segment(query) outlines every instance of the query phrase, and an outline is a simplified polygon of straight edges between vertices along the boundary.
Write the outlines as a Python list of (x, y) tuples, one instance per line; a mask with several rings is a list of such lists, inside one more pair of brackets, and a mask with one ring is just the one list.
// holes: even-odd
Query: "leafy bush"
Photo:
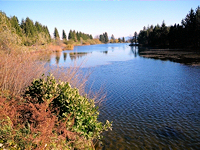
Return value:
[[(72, 127), (67, 129), (69, 130), (80, 134), (80, 135), (85, 137), (87, 139), (99, 139), (101, 138), (100, 134), (104, 131), (111, 129), (111, 124), (108, 120), (104, 125), (102, 123), (97, 120), (99, 114), (98, 109), (99, 108), (95, 106), (93, 99), (89, 99), (85, 96), (81, 96), (79, 93), (78, 89), (74, 88), (71, 88), (70, 84), (66, 82), (62, 82), (60, 81), (56, 82), (55, 78), (51, 75), (50, 75), (45, 78), (45, 77), (41, 79), (35, 79), (32, 83), (27, 89), (25, 93), (25, 96), (29, 96), (34, 99), (38, 103), (42, 103), (49, 100), (54, 99), (51, 103), (52, 107), (57, 108), (59, 108), (59, 112), (58, 116), (60, 119), (67, 118), (70, 120), (74, 120), (74, 123)], [(71, 121), (65, 123), (67, 127), (70, 125)]]

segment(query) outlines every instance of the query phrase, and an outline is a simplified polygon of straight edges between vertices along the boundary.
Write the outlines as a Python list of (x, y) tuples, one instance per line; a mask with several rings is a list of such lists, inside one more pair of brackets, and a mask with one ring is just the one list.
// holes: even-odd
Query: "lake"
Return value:
[(138, 47), (129, 47), (127, 42), (122, 44), (106, 44), (86, 46), (76, 46), (73, 51), (65, 51), (52, 54), (50, 61), (51, 66), (69, 67), (73, 62), (77, 62), (78, 65), (84, 62), (81, 67), (81, 70), (86, 71), (91, 68), (92, 72), (87, 83), (87, 88), (92, 90), (93, 92), (97, 91), (103, 87), (106, 97), (105, 101), (103, 101), (100, 107), (100, 113), (99, 120), (103, 122), (107, 120), (113, 121), (113, 130), (104, 133), (103, 146), (99, 149), (128, 149), (192, 149), (200, 149), (200, 66), (190, 66), (168, 61), (164, 61), (140, 57), (138, 51)]

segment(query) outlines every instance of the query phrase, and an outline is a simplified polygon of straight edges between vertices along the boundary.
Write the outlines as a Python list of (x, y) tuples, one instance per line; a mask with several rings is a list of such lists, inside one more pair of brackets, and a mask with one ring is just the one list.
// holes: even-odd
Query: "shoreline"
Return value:
[(200, 52), (194, 50), (192, 51), (181, 49), (148, 49), (150, 50), (146, 50), (139, 52), (139, 55), (146, 58), (150, 58), (164, 60), (169, 60), (175, 62), (177, 62), (183, 64), (195, 66), (200, 66)]

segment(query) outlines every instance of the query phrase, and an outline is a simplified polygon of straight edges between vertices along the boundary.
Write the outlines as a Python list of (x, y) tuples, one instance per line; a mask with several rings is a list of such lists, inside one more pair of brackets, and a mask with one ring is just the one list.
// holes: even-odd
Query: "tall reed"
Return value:
[(0, 87), (1, 91), (10, 91), (8, 92), (12, 95), (17, 95), (21, 94), (24, 90), (25, 86), (26, 87), (32, 82), (34, 78), (40, 77), (47, 69), (45, 66), (46, 63), (42, 61), (38, 61), (38, 55), (33, 53), (20, 53), (12, 52), (10, 53), (0, 53)]

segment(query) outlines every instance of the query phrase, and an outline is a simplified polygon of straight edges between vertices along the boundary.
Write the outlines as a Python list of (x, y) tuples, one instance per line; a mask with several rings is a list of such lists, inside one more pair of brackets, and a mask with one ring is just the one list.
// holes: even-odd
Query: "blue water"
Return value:
[[(92, 69), (92, 73), (87, 83), (88, 89), (90, 89), (94, 92), (102, 88), (107, 98), (101, 103), (99, 120), (104, 122), (106, 120), (113, 121), (113, 130), (108, 132), (104, 133), (103, 145), (100, 145), (100, 149), (200, 149), (200, 67), (189, 66), (168, 61), (164, 61), (145, 58), (139, 56), (137, 47), (132, 48), (127, 45), (129, 44), (101, 44), (103, 45), (80, 46), (75, 47), (74, 51), (65, 51), (52, 55), (50, 64), (65, 67), (72, 66), (74, 62), (81, 64), (84, 60), (84, 64), (81, 66), (83, 71), (85, 70)], [(70, 54), (75, 52), (79, 55)]]

